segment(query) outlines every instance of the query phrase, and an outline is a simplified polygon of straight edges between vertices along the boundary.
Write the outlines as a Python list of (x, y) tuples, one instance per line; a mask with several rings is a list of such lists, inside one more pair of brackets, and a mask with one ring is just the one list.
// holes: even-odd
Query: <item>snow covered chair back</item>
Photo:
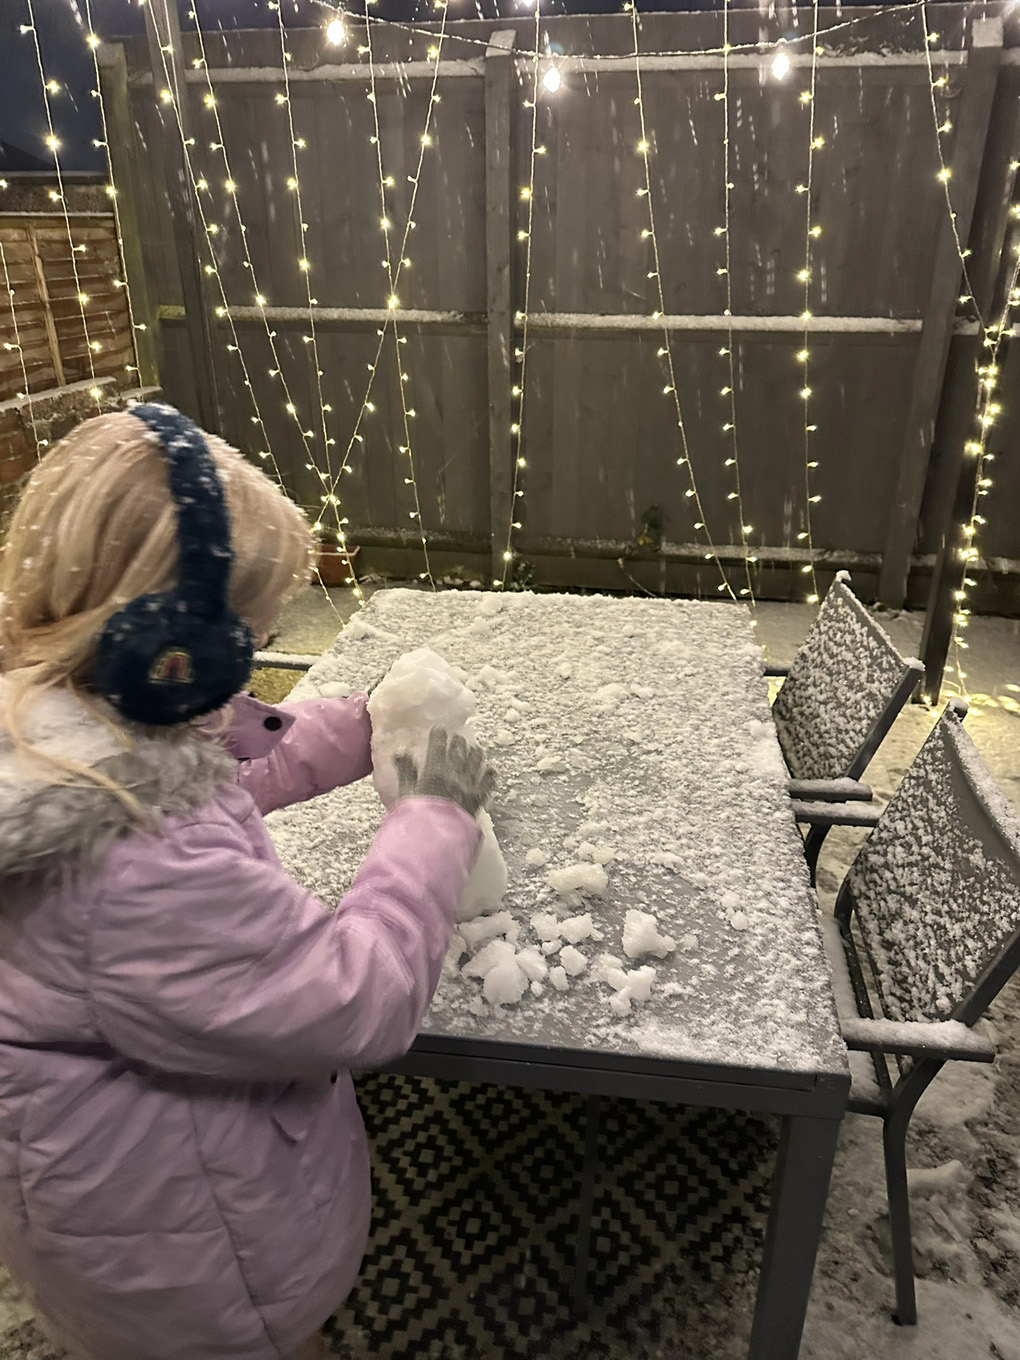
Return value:
[(841, 571), (835, 578), (773, 704), (772, 711), (786, 763), (794, 780), (857, 779), (862, 774), (924, 670), (920, 662), (903, 660), (889, 638), (849, 589), (849, 574)]
[(870, 1055), (876, 1082), (855, 1067), (848, 1110), (881, 1117), (896, 1291), (896, 1320), (907, 1325), (917, 1320), (906, 1159), (906, 1133), (917, 1101), (948, 1060), (993, 1061), (995, 1044), (972, 1028), (1020, 965), (1020, 817), (994, 785), (961, 722), (966, 705), (950, 703), (848, 871), (836, 901), (835, 916), (843, 949), (833, 962), (837, 996), (850, 994), (856, 1012), (839, 1016), (847, 1047)]
[(847, 874), (837, 902), (836, 915), (841, 924), (853, 916), (884, 1018), (895, 1021), (975, 1023), (1020, 962), (1020, 818), (996, 787), (962, 725), (961, 707), (949, 704)]

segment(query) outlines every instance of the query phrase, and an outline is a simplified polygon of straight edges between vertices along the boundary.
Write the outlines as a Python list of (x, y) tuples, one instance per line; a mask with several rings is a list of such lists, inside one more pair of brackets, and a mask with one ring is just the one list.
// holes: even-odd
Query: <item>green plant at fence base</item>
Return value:
[(510, 589), (521, 591), (532, 589), (534, 580), (534, 566), (525, 558), (515, 558), (512, 573), (507, 583)]
[(660, 552), (662, 545), (664, 516), (660, 505), (651, 505), (641, 514), (641, 527), (634, 541), (625, 548), (624, 558), (640, 553), (644, 554)]

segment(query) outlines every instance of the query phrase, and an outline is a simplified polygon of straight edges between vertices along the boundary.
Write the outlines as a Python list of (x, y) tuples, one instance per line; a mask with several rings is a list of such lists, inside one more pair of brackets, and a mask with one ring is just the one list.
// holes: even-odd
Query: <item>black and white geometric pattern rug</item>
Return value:
[[(358, 1285), (329, 1325), (333, 1354), (346, 1360), (717, 1360), (746, 1351), (778, 1135), (778, 1120), (733, 1112), (604, 1098), (600, 1105), (599, 1158), (592, 1223), (587, 1312), (580, 1318), (573, 1310), (573, 1268), (584, 1145), (586, 1104), (584, 1096), (368, 1073), (358, 1079), (358, 1094), (373, 1151), (374, 1206), (372, 1232)], [(694, 1350), (684, 1346), (687, 1331), (698, 1340)]]

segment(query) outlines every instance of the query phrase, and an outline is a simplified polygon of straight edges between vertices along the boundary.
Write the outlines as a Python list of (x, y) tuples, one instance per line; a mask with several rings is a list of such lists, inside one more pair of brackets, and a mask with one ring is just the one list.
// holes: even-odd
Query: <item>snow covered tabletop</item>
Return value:
[[(405, 652), (428, 646), (458, 670), (477, 699), (473, 733), (498, 769), (499, 787), (490, 811), (509, 872), (509, 886), (497, 911), (460, 924), (422, 1033), (611, 1055), (645, 1055), (798, 1074), (847, 1072), (815, 905), (786, 789), (787, 775), (770, 715), (761, 655), (743, 605), (588, 596), (392, 590), (378, 592), (292, 692), (295, 697), (363, 690)], [(351, 883), (384, 812), (370, 779), (266, 819), (284, 866), (332, 906)]]

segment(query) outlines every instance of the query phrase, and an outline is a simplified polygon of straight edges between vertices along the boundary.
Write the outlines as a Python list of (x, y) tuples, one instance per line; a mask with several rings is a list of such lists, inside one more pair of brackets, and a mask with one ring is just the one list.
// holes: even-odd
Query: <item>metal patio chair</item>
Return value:
[(808, 824), (804, 851), (814, 883), (818, 855), (831, 825), (875, 825), (877, 810), (859, 806), (872, 800), (872, 789), (859, 780), (925, 670), (920, 660), (902, 658), (890, 638), (849, 589), (850, 573), (839, 571), (823, 601), (816, 618), (789, 669), (767, 667), (766, 674), (786, 677), (771, 707), (784, 758), (791, 776), (789, 788), (798, 820)]
[(876, 1081), (867, 1066), (855, 1073), (847, 1110), (881, 1117), (895, 1279), (896, 1321), (909, 1326), (917, 1319), (905, 1145), (908, 1124), (918, 1100), (948, 1060), (993, 1061), (995, 1047), (972, 1028), (1020, 965), (1020, 816), (996, 788), (960, 721), (967, 706), (959, 701), (949, 704), (845, 876), (827, 932), (836, 983), (842, 1033), (849, 1049), (870, 1053)]

